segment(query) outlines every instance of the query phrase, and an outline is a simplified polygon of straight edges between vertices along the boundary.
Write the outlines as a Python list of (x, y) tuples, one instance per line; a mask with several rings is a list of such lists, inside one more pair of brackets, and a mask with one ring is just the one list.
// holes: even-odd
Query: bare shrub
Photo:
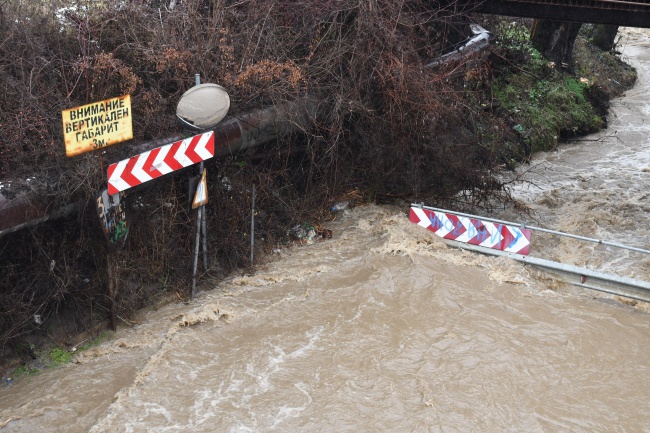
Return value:
[[(54, 2), (26, 9), (22, 1), (8, 1), (1, 11), (0, 75), (8, 91), (0, 96), (0, 178), (37, 173), (51, 185), (43, 198), (60, 204), (78, 201), (86, 204), (86, 211), (62, 231), (57, 222), (1, 240), (0, 267), (3, 300), (0, 341), (7, 341), (34, 329), (32, 316), (41, 310), (53, 315), (63, 303), (71, 303), (79, 316), (92, 305), (107, 311), (105, 247), (89, 199), (106, 185), (106, 165), (134, 154), (130, 142), (68, 159), (61, 142), (60, 110), (128, 93), (133, 97), (134, 143), (166, 137), (180, 132), (173, 115), (180, 96), (193, 85), (195, 73), (205, 81), (225, 85), (231, 97), (231, 115), (239, 116), (253, 109), (285, 103), (308, 95), (319, 104), (316, 118), (301, 133), (208, 164), (210, 274), (217, 276), (249, 265), (251, 188), (257, 186), (257, 234), (267, 248), (287, 240), (287, 231), (296, 224), (326, 218), (328, 205), (335, 197), (352, 190), (369, 201), (399, 197), (412, 200), (484, 202), (502, 187), (488, 174), (497, 162), (496, 134), (486, 134), (484, 110), (467, 104), (467, 83), (480, 88), (490, 80), (488, 68), (466, 73), (462, 63), (434, 69), (423, 67), (446, 46), (446, 41), (457, 42), (467, 20), (455, 3), (399, 0), (232, 1), (220, 0), (122, 2), (110, 0), (87, 7), (57, 11)], [(197, 173), (194, 167), (129, 194), (130, 232), (125, 248), (119, 254), (118, 314), (125, 317), (167, 292), (187, 296), (193, 226), (187, 179)], [(47, 269), (48, 260), (57, 262), (57, 276)]]

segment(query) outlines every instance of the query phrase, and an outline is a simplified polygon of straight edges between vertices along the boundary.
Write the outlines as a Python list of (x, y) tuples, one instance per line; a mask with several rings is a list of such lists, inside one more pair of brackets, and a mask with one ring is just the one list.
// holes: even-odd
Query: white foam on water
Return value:
[[(333, 239), (283, 251), (277, 259), (260, 266), (255, 275), (234, 277), (214, 284), (214, 289), (201, 291), (190, 305), (170, 305), (143, 314), (142, 325), (119, 330), (114, 339), (81, 356), (78, 363), (0, 389), (0, 424), (6, 432), (63, 431), (67, 433), (168, 432), (352, 431), (356, 432), (489, 431), (645, 431), (650, 410), (650, 390), (642, 384), (650, 374), (650, 322), (644, 309), (568, 290), (543, 273), (504, 259), (482, 256), (446, 246), (432, 233), (408, 221), (406, 209), (365, 205), (345, 212), (332, 225)], [(547, 155), (549, 169), (540, 174), (542, 192), (522, 189), (523, 198), (550, 223), (588, 235), (612, 235), (614, 227), (624, 227), (630, 237), (647, 236), (647, 225), (628, 221), (647, 213), (645, 190), (634, 187), (640, 175), (635, 173), (632, 182), (616, 175), (649, 165), (644, 149), (638, 161), (629, 154), (630, 142), (618, 153), (625, 167), (618, 170), (607, 164), (607, 148), (580, 157), (578, 145)], [(594, 246), (576, 249), (568, 242), (549, 241), (535, 235), (533, 248), (586, 265), (618, 268), (633, 260), (634, 254), (613, 255)], [(650, 271), (650, 258), (635, 261), (638, 273)], [(576, 157), (589, 162), (585, 167), (567, 161)], [(573, 169), (556, 180), (552, 177), (568, 167)], [(607, 178), (598, 179), (593, 172), (603, 169)], [(583, 190), (595, 196), (586, 200)]]
[[(531, 211), (529, 215), (510, 210), (498, 214), (505, 219), (524, 221), (528, 219), (529, 224), (559, 231), (650, 250), (650, 227), (646, 224), (650, 201), (650, 122), (647, 118), (650, 111), (650, 100), (645, 96), (650, 90), (650, 62), (630, 59), (638, 71), (638, 82), (626, 97), (612, 101), (608, 130), (585, 138), (579, 143), (561, 144), (556, 151), (536, 154), (530, 164), (519, 167), (517, 173), (524, 182), (512, 185), (513, 196)], [(645, 254), (547, 235), (534, 232), (531, 247), (531, 255), (604, 272), (650, 281), (650, 273), (638, 266), (647, 258)], [(623, 29), (627, 41), (626, 50), (647, 50), (650, 35), (645, 29)]]

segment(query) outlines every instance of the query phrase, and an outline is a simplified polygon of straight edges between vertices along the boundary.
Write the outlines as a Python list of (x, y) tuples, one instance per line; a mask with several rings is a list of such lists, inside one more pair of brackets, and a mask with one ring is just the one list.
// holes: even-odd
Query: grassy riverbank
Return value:
[(526, 23), (502, 22), (496, 36), (496, 49), (492, 59), (498, 71), (490, 83), (491, 104), (499, 112), (499, 117), (508, 120), (517, 134), (516, 139), (505, 146), (514, 150), (516, 160), (526, 160), (532, 152), (554, 149), (560, 141), (595, 132), (606, 127), (610, 99), (619, 96), (633, 85), (636, 79), (636, 73), (632, 67), (624, 63), (617, 52), (604, 52), (590, 43), (590, 25), (585, 25), (574, 46), (574, 56), (576, 60), (575, 75), (564, 72), (546, 59), (530, 44), (528, 35), (530, 30)]

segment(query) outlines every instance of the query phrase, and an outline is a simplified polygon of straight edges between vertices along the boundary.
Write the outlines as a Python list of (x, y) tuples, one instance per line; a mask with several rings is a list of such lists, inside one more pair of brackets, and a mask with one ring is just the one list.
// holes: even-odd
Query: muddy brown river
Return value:
[[(408, 221), (408, 209), (368, 205), (343, 212), (329, 227), (334, 233), (333, 239), (282, 251), (253, 275), (239, 276), (203, 288), (193, 303), (171, 305), (141, 314), (139, 326), (120, 328), (111, 340), (77, 355), (74, 363), (14, 382), (13, 386), (0, 388), (0, 432), (393, 432), (650, 432), (650, 310), (644, 303), (626, 303), (615, 297), (564, 285), (519, 263), (447, 247), (430, 232)], [(614, 104), (609, 128), (591, 142), (562, 146), (555, 152), (537, 155), (531, 165), (519, 169), (530, 181), (513, 187), (514, 195), (532, 209), (527, 217), (555, 229), (650, 248), (648, 214), (650, 204), (650, 33), (631, 29), (625, 47), (625, 55), (639, 70), (639, 84)], [(531, 247), (539, 256), (650, 281), (650, 259), (641, 255), (540, 238)], [(519, 221), (521, 216), (504, 210), (499, 216)]]

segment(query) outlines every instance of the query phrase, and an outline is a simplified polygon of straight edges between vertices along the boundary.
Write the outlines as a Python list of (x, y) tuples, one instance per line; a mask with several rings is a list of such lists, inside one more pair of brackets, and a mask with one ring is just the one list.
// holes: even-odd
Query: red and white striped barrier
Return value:
[(531, 230), (507, 225), (494, 223), (447, 213), (434, 211), (417, 207), (410, 207), (410, 221), (430, 230), (440, 237), (461, 242), (528, 256), (530, 247)]
[(108, 194), (112, 195), (172, 172), (214, 157), (214, 133), (210, 131), (183, 140), (159, 147), (108, 166)]

